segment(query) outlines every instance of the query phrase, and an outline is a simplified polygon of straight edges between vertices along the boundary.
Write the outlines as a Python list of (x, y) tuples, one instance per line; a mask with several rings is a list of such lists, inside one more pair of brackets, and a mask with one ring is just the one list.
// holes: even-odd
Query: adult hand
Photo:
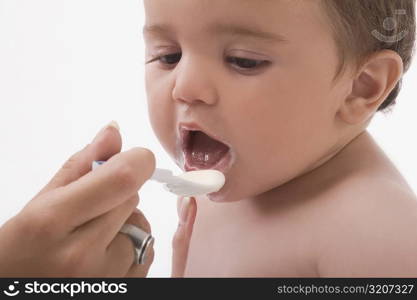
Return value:
[[(118, 277), (133, 276), (142, 277), (146, 275), (153, 260), (153, 249), (150, 249), (145, 265), (134, 264), (134, 252), (133, 243), (127, 235), (119, 232), (124, 223), (130, 223), (150, 233), (151, 229), (149, 223), (140, 211), (134, 211), (139, 202), (138, 191), (146, 180), (150, 178), (155, 168), (155, 159), (151, 151), (141, 148), (134, 148), (120, 154), (122, 141), (117, 124), (111, 123), (101, 130), (92, 143), (71, 157), (53, 178), (18, 214), (3, 225), (0, 229), (0, 277)], [(106, 164), (91, 172), (91, 163), (95, 160), (107, 160)]]

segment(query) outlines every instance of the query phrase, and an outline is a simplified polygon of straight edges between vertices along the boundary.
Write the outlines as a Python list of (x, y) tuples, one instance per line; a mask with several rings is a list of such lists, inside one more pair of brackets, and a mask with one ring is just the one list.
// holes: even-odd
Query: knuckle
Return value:
[(150, 234), (152, 234), (152, 230), (150, 222), (149, 222), (141, 210), (136, 210), (131, 216), (128, 221), (129, 222), (133, 225), (134, 225), (138, 227), (144, 231)]
[(146, 220), (142, 220), (139, 225), (137, 226), (145, 232), (149, 234), (152, 234), (152, 230), (150, 225), (148, 221)]
[(72, 155), (67, 160), (62, 166), (62, 169), (65, 170), (73, 170), (77, 168), (74, 168), (74, 164), (75, 166), (79, 160), (81, 152), (82, 151), (79, 151)]
[(136, 185), (137, 181), (136, 175), (133, 167), (126, 163), (121, 163), (116, 169), (114, 173), (116, 184), (123, 188), (131, 188), (131, 187)]
[(152, 151), (146, 148), (142, 148), (138, 147), (134, 149), (136, 150), (141, 160), (141, 166), (145, 173), (150, 175), (153, 170), (154, 170), (156, 165), (156, 161), (155, 156)]
[(84, 160), (81, 154), (84, 149), (74, 154), (62, 165), (61, 170), (62, 171), (72, 171), (70, 172), (66, 172), (66, 173), (71, 175), (67, 175), (67, 176), (71, 176), (71, 181), (72, 181), (84, 175), (81, 170), (77, 165), (82, 164), (83, 164), (83, 160)]
[(63, 269), (69, 276), (73, 276), (89, 269), (88, 263), (89, 261), (89, 257), (87, 252), (84, 248), (77, 244), (67, 247), (60, 258), (61, 264)]
[(67, 158), (67, 161), (62, 165), (62, 169), (72, 169), (72, 167), (75, 163), (77, 161), (78, 153), (73, 154), (68, 160)]
[(141, 227), (142, 227), (144, 231), (150, 234), (152, 234), (152, 229), (150, 224), (147, 219), (144, 219)]
[(146, 232), (150, 234), (152, 233), (152, 231), (151, 226), (149, 222), (143, 214), (142, 213), (143, 218), (142, 216), (140, 223), (140, 227)]
[(138, 205), (139, 201), (139, 195), (137, 194), (128, 199), (128, 202), (131, 206), (136, 207)]

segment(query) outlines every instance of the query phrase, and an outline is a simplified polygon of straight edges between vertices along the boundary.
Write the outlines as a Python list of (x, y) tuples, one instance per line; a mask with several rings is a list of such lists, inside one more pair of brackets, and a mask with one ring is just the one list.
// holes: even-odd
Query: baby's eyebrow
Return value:
[(219, 34), (235, 36), (239, 36), (248, 37), (260, 40), (267, 42), (274, 42), (272, 43), (281, 42), (288, 42), (288, 40), (283, 36), (277, 33), (269, 32), (256, 28), (248, 26), (238, 24), (228, 23), (218, 23), (210, 26), (208, 31), (215, 34)]
[[(247, 37), (256, 39), (261, 40), (265, 42), (275, 43), (279, 42), (281, 43), (285, 43), (289, 42), (285, 37), (277, 33), (269, 32), (256, 28), (238, 24), (228, 23), (217, 23), (209, 25), (207, 31), (210, 33), (218, 35), (226, 35)], [(172, 27), (167, 24), (155, 24), (151, 25), (145, 25), (143, 28), (143, 35), (149, 34), (160, 35), (174, 34)]]

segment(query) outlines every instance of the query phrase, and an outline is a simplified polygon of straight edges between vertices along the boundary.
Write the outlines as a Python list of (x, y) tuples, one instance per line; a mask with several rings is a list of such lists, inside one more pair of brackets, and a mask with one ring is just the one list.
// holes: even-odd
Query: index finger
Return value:
[(67, 185), (55, 190), (60, 196), (54, 205), (61, 218), (65, 219), (66, 224), (76, 227), (115, 208), (138, 192), (140, 188), (151, 176), (155, 169), (155, 158), (153, 154), (150, 150), (137, 147), (125, 152), (117, 154), (112, 157), (102, 166), (93, 172), (88, 173), (79, 179)]

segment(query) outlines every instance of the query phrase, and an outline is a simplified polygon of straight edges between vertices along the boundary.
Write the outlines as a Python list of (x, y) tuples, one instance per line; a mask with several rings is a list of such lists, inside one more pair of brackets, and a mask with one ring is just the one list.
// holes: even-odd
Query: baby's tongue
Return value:
[(190, 148), (191, 156), (191, 164), (199, 168), (208, 169), (212, 167), (227, 153), (229, 149), (227, 146), (220, 142), (211, 138), (204, 133), (200, 131), (192, 132)]

